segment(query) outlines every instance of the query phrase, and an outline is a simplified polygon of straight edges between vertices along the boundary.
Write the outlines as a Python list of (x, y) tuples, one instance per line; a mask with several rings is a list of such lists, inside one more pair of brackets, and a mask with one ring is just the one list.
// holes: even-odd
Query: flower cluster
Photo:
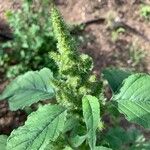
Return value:
[(55, 37), (57, 41), (57, 46), (58, 50), (59, 51), (50, 53), (50, 55), (56, 63), (58, 67), (58, 74), (57, 78), (59, 78), (59, 80), (54, 80), (54, 85), (57, 90), (56, 98), (58, 102), (64, 104), (62, 105), (75, 106), (80, 106), (82, 97), (87, 94), (90, 94), (98, 97), (100, 95), (102, 86), (100, 80), (97, 80), (96, 76), (92, 75), (93, 63), (92, 59), (87, 55), (83, 54), (79, 54), (76, 43), (72, 36), (70, 34), (66, 24), (58, 11), (55, 7), (53, 7), (51, 12), (52, 26)]

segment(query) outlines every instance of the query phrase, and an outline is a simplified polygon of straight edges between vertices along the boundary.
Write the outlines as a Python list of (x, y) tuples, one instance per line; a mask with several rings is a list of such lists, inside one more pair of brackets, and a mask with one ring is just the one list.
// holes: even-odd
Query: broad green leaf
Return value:
[(84, 121), (85, 121), (88, 133), (88, 142), (91, 149), (92, 150), (94, 150), (96, 142), (96, 131), (98, 127), (98, 126), (100, 123), (100, 106), (99, 102), (97, 98), (93, 96), (87, 95), (88, 96), (84, 96), (82, 100), (82, 105), (83, 111)]
[(111, 150), (113, 149), (109, 148), (101, 146), (97, 146), (94, 150)]
[(44, 150), (49, 143), (51, 140), (51, 142), (55, 141), (63, 130), (65, 121), (66, 121), (66, 109), (58, 105), (50, 105), (50, 104), (39, 108), (36, 112), (34, 112), (30, 115), (29, 116), (24, 126), (20, 127), (16, 130), (13, 131), (8, 139), (7, 146), (7, 150)]
[(71, 147), (67, 146), (62, 150), (73, 150)]
[(150, 148), (150, 142), (146, 140), (141, 131), (135, 128), (129, 128), (128, 130), (124, 130), (124, 129), (120, 127), (116, 127), (114, 128), (110, 128), (108, 132), (105, 135), (104, 139), (108, 144), (109, 142), (110, 147), (114, 150), (120, 150), (124, 149), (131, 150), (149, 150)]
[(78, 147), (86, 140), (87, 136), (88, 135), (81, 136), (77, 135), (74, 137), (70, 138), (70, 142), (72, 146), (77, 148)]
[(146, 74), (135, 74), (130, 76), (125, 80), (125, 81), (123, 85), (118, 94), (114, 95), (112, 99), (117, 103), (118, 108), (121, 113), (125, 114), (125, 115), (129, 121), (134, 122), (143, 126), (146, 128), (150, 128), (150, 76)]
[(0, 135), (0, 150), (6, 150), (7, 137), (6, 135)]
[[(79, 147), (86, 139), (87, 137), (86, 132), (85, 125), (84, 127), (79, 123), (79, 119), (74, 116), (72, 116), (66, 120), (64, 127), (63, 133), (69, 132), (70, 133), (68, 139), (70, 144), (75, 148)], [(82, 135), (84, 136), (79, 136)]]
[(68, 118), (65, 123), (63, 133), (65, 133), (71, 130), (78, 125), (78, 121), (75, 117), (71, 116), (73, 117)]
[(54, 148), (53, 144), (52, 146), (50, 142), (49, 144), (47, 144), (44, 150), (49, 150), (54, 149)]
[(43, 149), (46, 150), (62, 150), (64, 147), (63, 143), (62, 146), (60, 142), (59, 144), (59, 141), (55, 141), (57, 142), (54, 144), (51, 143), (46, 146), (47, 147)]
[(126, 79), (130, 74), (131, 76), (131, 72), (128, 72), (126, 71), (113, 68), (108, 68), (104, 70), (103, 71), (104, 77), (108, 82), (113, 92), (115, 93), (121, 85), (124, 79)]
[(51, 99), (55, 95), (54, 93), (54, 89), (52, 88), (51, 81), (53, 77), (53, 75), (51, 71), (47, 68), (45, 68), (39, 71), (30, 71), (26, 73), (23, 75), (21, 75), (18, 77), (7, 86), (2, 95), (0, 98), (1, 99), (8, 99), (9, 105), (11, 110), (23, 109), (25, 106), (29, 106), (32, 104), (37, 102), (41, 100)]
[(127, 145), (130, 141), (130, 143), (133, 142), (129, 140), (131, 140), (128, 135), (129, 135), (129, 132), (126, 132), (123, 128), (119, 127), (115, 127), (117, 128), (110, 128), (109, 130), (106, 134), (104, 140), (105, 138), (105, 141), (109, 143), (110, 147), (114, 149), (122, 149), (120, 148), (126, 144)]

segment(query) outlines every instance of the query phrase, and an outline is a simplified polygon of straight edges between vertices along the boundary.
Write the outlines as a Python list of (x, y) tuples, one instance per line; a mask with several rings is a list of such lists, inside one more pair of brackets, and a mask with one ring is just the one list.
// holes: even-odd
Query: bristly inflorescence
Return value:
[(59, 80), (54, 80), (54, 85), (57, 90), (56, 98), (58, 102), (64, 105), (73, 106), (80, 106), (81, 104), (81, 100), (84, 95), (89, 94), (99, 97), (99, 96), (101, 92), (101, 86), (102, 88), (101, 82), (97, 79), (95, 75), (91, 75), (91, 72), (93, 68), (93, 64), (92, 60), (89, 56), (84, 54), (80, 54), (77, 50), (76, 42), (70, 34), (66, 24), (64, 22), (60, 14), (57, 9), (53, 6), (51, 13), (52, 25), (54, 34), (57, 41), (58, 41), (57, 45), (58, 51), (56, 52), (50, 53), (50, 55), (54, 60), (56, 63), (58, 67), (58, 76)]

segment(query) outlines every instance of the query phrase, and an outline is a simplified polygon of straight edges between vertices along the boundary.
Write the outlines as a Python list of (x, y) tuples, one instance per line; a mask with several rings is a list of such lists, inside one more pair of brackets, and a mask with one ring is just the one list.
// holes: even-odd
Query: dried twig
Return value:
[(80, 23), (80, 25), (88, 26), (92, 24), (97, 24), (104, 23), (105, 22), (105, 18), (96, 18), (94, 19), (85, 21), (85, 22)]

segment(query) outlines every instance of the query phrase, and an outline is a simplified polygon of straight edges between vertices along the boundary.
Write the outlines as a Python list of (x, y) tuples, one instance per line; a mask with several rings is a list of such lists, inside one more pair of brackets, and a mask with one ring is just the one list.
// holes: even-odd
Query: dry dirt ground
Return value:
[[(101, 69), (109, 66), (132, 67), (132, 63), (130, 59), (129, 49), (130, 49), (132, 45), (135, 45), (138, 49), (142, 49), (146, 52), (147, 56), (144, 61), (139, 65), (137, 69), (143, 71), (150, 71), (149, 59), (150, 49), (150, 22), (146, 22), (140, 15), (140, 5), (138, 1), (135, 2), (127, 0), (121, 5), (117, 5), (116, 1), (110, 0), (81, 0), (77, 2), (76, 0), (67, 0), (61, 3), (60, 7), (61, 11), (64, 16), (65, 20), (70, 23), (78, 23), (87, 21), (96, 18), (105, 18), (105, 22), (97, 24), (92, 24), (86, 27), (84, 33), (88, 39), (87, 43), (81, 47), (81, 51), (89, 54), (93, 57), (95, 62), (96, 70), (101, 70)], [(125, 23), (136, 30), (138, 32), (144, 36), (140, 36), (135, 33), (128, 30), (123, 34), (120, 35), (116, 41), (112, 41), (112, 32), (108, 28), (112, 17), (115, 20), (119, 20)], [(148, 40), (142, 37), (145, 36)]]
[[(93, 19), (100, 18), (104, 19), (104, 21), (98, 23), (96, 22), (86, 26), (85, 31), (78, 33), (82, 41), (80, 48), (79, 46), (80, 51), (88, 54), (94, 59), (95, 71), (98, 72), (102, 70), (103, 68), (113, 66), (122, 67), (135, 68), (139, 71), (150, 72), (150, 66), (149, 62), (150, 58), (150, 21), (147, 21), (140, 16), (140, 6), (141, 8), (140, 0), (55, 0), (62, 13), (67, 23), (72, 24), (86, 22)], [(21, 112), (14, 113), (7, 110), (7, 103), (2, 103), (0, 106), (0, 134), (3, 133), (9, 134), (12, 123), (14, 128), (23, 123), (23, 121), (25, 118), (25, 113)], [(6, 20), (5, 16), (5, 12), (9, 10), (16, 9), (20, 6), (18, 4), (16, 1), (8, 0), (0, 0), (0, 31), (9, 29), (5, 26)], [(112, 33), (111, 28), (112, 20), (116, 20), (124, 23), (131, 27), (130, 29), (125, 29), (125, 32), (120, 34), (116, 40), (112, 40)], [(140, 63), (136, 65), (134, 63), (134, 57), (130, 50), (134, 48), (137, 50), (142, 50), (142, 53), (146, 54), (144, 59)], [(145, 3), (150, 4), (149, 0), (145, 0)], [(0, 87), (1, 91), (5, 85)], [(86, 37), (81, 38), (83, 34)], [(4, 110), (2, 111), (1, 107), (4, 107)], [(20, 119), (18, 118), (19, 114), (21, 116)], [(12, 117), (9, 120), (9, 116), (14, 116)], [(16, 120), (17, 123), (13, 124)], [(120, 1), (122, 3), (117, 3)]]

